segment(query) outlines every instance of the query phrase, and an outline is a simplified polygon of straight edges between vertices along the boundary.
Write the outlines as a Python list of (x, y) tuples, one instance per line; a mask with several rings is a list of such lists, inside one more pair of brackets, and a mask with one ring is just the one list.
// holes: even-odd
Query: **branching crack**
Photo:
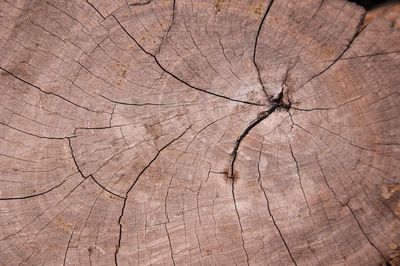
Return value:
[(232, 191), (231, 189), (235, 209), (238, 220), (240, 226), (242, 243), (243, 249), (246, 255), (248, 265), (250, 264), (249, 259), (248, 253), (245, 247), (245, 244), (243, 236), (243, 229), (239, 212), (237, 206), (236, 198), (235, 193), (235, 177), (236, 179), (234, 165), (237, 157), (237, 153), (240, 145), (243, 140), (253, 128), (259, 124), (262, 121), (268, 117), (275, 111), (280, 108), (284, 109), (289, 110), (291, 105), (290, 101), (287, 97), (287, 91), (283, 89), (276, 97), (268, 99), (270, 104), (270, 108), (258, 114), (257, 118), (252, 121), (244, 130), (236, 140), (235, 145), (231, 154), (231, 160), (229, 168), (226, 174), (229, 179), (232, 179), (231, 186), (232, 184)]
[(2, 122), (0, 122), (0, 125), (2, 125), (10, 128), (14, 130), (22, 133), (25, 134), (38, 138), (42, 139), (57, 140), (63, 140), (71, 138), (73, 138), (76, 136), (60, 137), (55, 137), (43, 136), (31, 133), (14, 127), (9, 125)]
[(336, 193), (333, 188), (329, 183), (327, 178), (320, 163), (319, 157), (316, 154), (317, 163), (320, 170), (324, 179), (326, 185), (332, 193), (335, 199), (341, 206), (345, 206), (346, 204), (341, 202), (337, 197)]
[(158, 54), (159, 54), (165, 39), (166, 39), (174, 23), (175, 19), (176, 2), (176, 0), (173, 0), (172, 7), (172, 15), (171, 22), (168, 27), (167, 31), (165, 33), (162, 38), (156, 54), (155, 53), (154, 57)]
[(332, 186), (329, 184), (325, 174), (319, 160), (318, 156), (316, 156), (317, 162), (317, 163), (324, 178), (324, 180), (327, 186), (331, 191), (334, 196), (335, 200), (343, 207), (346, 207), (350, 212), (352, 216), (356, 222), (361, 232), (366, 239), (369, 243), (379, 254), (385, 261), (389, 266), (390, 264), (382, 252), (378, 248), (371, 240), (368, 235), (365, 231), (350, 205), (350, 199), (345, 202), (342, 202), (339, 198), (338, 200), (337, 195)]
[(346, 203), (345, 205), (349, 210), (357, 223), (360, 230), (369, 243), (379, 254), (384, 260), (386, 263), (386, 265), (391, 265), (391, 264), (386, 258), (382, 252), (378, 248), (370, 239), (367, 233), (366, 233), (358, 219), (353, 210), (350, 206), (349, 203)]
[(296, 90), (302, 87), (314, 79), (318, 77), (330, 69), (335, 63), (339, 61), (342, 57), (350, 48), (355, 39), (356, 39), (366, 26), (363, 26), (366, 13), (363, 13), (360, 17), (355, 33), (354, 33), (349, 42), (346, 46), (338, 56), (338, 57), (331, 62), (328, 66), (318, 73), (314, 75), (297, 88)]
[(172, 106), (176, 107), (188, 105), (200, 104), (202, 102), (198, 101), (188, 102), (182, 101), (178, 102), (166, 103), (156, 103), (148, 102), (138, 103), (134, 103), (119, 101), (114, 100), (102, 95), (98, 94), (101, 97), (115, 104), (130, 106), (161, 106), (172, 107)]
[(267, 98), (270, 98), (262, 81), (260, 71), (258, 66), (256, 62), (256, 55), (257, 51), (258, 39), (260, 34), (265, 20), (271, 8), (274, 1), (275, 0), (270, 0), (265, 11), (258, 29), (255, 40), (253, 52), (253, 62), (257, 72), (258, 79)]
[(72, 158), (77, 169), (81, 176), (85, 179), (86, 179), (89, 177), (101, 188), (107, 192), (119, 198), (124, 199), (126, 198), (111, 191), (104, 186), (99, 182), (96, 179), (92, 174), (85, 176), (80, 168), (78, 164), (75, 156), (73, 151), (72, 144), (70, 138), (67, 138), (68, 140), (69, 145), (71, 153)]
[(26, 196), (12, 197), (0, 198), (0, 201), (14, 200), (18, 200), (27, 199), (39, 196), (46, 194), (59, 187), (63, 185), (67, 180), (68, 179), (66, 179), (62, 181), (62, 182), (55, 186), (45, 191), (30, 195)]
[(123, 205), (121, 211), (121, 213), (118, 220), (119, 228), (119, 234), (118, 241), (114, 255), (115, 266), (116, 265), (118, 265), (118, 258), (117, 258), (120, 246), (121, 246), (122, 234), (122, 219), (124, 215), (129, 192), (133, 189), (135, 185), (138, 181), (141, 176), (152, 164), (158, 157), (163, 150), (182, 137), (192, 126), (192, 125), (186, 129), (177, 137), (169, 142), (160, 149), (153, 158), (143, 169), (137, 176), (125, 194)]
[(301, 108), (293, 106), (291, 107), (295, 110), (308, 112), (311, 111), (323, 111), (336, 110), (348, 104), (359, 100), (365, 96), (360, 96), (355, 98), (354, 98), (347, 101), (338, 105), (335, 107), (323, 107), (305, 108)]
[(90, 0), (85, 1), (87, 2), (87, 4), (91, 6), (103, 19), (103, 20), (106, 19), (96, 7), (90, 2), (88, 1)]
[(260, 152), (258, 163), (257, 165), (258, 169), (258, 173), (259, 177), (258, 178), (258, 182), (262, 191), (267, 202), (267, 206), (268, 212), (277, 231), (293, 263), (293, 264), (297, 266), (297, 264), (295, 260), (283, 235), (281, 231), (276, 222), (275, 218), (272, 213), (270, 206), (270, 202), (266, 192), (264, 188), (262, 183), (260, 167), (261, 155), (263, 147), (261, 147)]
[(212, 92), (195, 86), (180, 78), (165, 68), (160, 62), (157, 58), (156, 56), (144, 49), (134, 37), (125, 29), (121, 23), (116, 17), (116, 16), (112, 14), (111, 16), (116, 20), (118, 24), (121, 28), (135, 43), (144, 53), (153, 58), (156, 64), (166, 73), (178, 81), (193, 89), (210, 95), (228, 100), (241, 103), (258, 106), (263, 106), (263, 104), (242, 100), (235, 99), (230, 97)]
[(227, 173), (228, 177), (233, 179), (235, 178), (234, 169), (234, 165), (237, 157), (237, 153), (240, 145), (243, 140), (248, 134), (252, 129), (265, 119), (269, 117), (273, 112), (280, 108), (284, 109), (289, 110), (291, 105), (290, 101), (287, 98), (287, 91), (282, 90), (276, 97), (269, 100), (271, 107), (265, 111), (258, 114), (257, 118), (252, 121), (243, 131), (237, 139), (234, 146), (233, 150), (231, 154), (231, 159), (230, 166)]
[(125, 198), (124, 196), (121, 196), (113, 192), (108, 189), (95, 179), (93, 175), (89, 175), (89, 176), (97, 185), (110, 194), (122, 199), (126, 199)]
[(245, 244), (243, 236), (243, 229), (242, 225), (241, 220), (237, 206), (235, 194), (234, 187), (234, 183), (236, 182), (232, 182), (232, 195), (235, 209), (239, 224), (241, 232), (240, 231), (241, 236), (242, 244), (243, 249), (246, 255), (247, 263), (247, 265), (250, 265), (249, 260), (249, 256), (247, 250), (245, 246)]
[(303, 196), (305, 200), (309, 213), (310, 216), (313, 221), (314, 223), (314, 221), (308, 201), (303, 187), (302, 180), (300, 173), (300, 171), (297, 159), (294, 154), (293, 151), (291, 143), (289, 138), (289, 146), (291, 155), (295, 163), (296, 168), (298, 177), (299, 179), (300, 188), (301, 188)]
[(12, 72), (0, 66), (0, 69), (16, 79), (36, 89), (45, 94), (53, 96), (58, 98), (68, 103), (77, 107), (85, 110), (90, 112), (101, 113), (98, 111), (94, 111), (84, 106), (82, 106), (76, 103), (71, 101), (64, 97), (55, 93), (46, 91), (41, 88), (38, 86), (18, 76)]
[(72, 158), (77, 169), (81, 176), (85, 179), (89, 176), (85, 176), (81, 170), (78, 164), (75, 156), (73, 150), (72, 144), (70, 138), (66, 138), (68, 139), (68, 142), (71, 153)]

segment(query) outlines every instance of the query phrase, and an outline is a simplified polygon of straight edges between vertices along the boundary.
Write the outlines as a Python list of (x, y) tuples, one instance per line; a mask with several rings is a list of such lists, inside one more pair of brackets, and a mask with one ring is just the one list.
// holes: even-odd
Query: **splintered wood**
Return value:
[(0, 1), (0, 265), (381, 265), (400, 265), (400, 121), (399, 117), (400, 101), (400, 35), (397, 23), (378, 13), (366, 18), (364, 8), (343, 0), (309, 0), (305, 1), (217, 0), (197, 1), (181, 0), (86, 0), (29, 0), (13, 1)]

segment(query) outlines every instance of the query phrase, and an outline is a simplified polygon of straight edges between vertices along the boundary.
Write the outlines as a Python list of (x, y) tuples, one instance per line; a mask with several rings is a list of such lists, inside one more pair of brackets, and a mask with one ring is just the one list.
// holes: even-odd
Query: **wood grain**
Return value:
[(120, 1), (6, 0), (0, 3), (0, 265), (391, 265), (400, 265), (400, 175), (399, 63), (400, 35), (397, 24), (378, 12), (366, 17), (363, 8), (343, 0), (307, 1), (271, 0), (214, 0), (200, 1), (176, 0)]

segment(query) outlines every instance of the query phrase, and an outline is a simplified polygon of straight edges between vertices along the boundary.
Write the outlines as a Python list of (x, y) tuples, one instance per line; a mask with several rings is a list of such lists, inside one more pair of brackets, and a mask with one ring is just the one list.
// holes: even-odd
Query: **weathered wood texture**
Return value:
[(395, 23), (379, 16), (366, 19), (363, 8), (346, 1), (226, 0), (209, 1), (169, 0), (132, 1), (80, 0), (18, 1), (9, 0), (0, 2), (0, 88), (0, 265), (282, 265), (378, 265), (382, 263), (399, 263), (400, 171), (399, 67), (400, 34)]

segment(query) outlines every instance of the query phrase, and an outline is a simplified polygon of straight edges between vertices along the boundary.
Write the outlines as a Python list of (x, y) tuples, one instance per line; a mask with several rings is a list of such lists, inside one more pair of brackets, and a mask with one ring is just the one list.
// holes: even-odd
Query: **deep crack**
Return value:
[(272, 213), (270, 206), (270, 202), (265, 189), (264, 189), (261, 178), (260, 163), (261, 159), (261, 155), (263, 147), (263, 145), (260, 150), (260, 153), (258, 162), (257, 166), (259, 178), (258, 176), (258, 182), (262, 191), (267, 202), (267, 206), (268, 212), (271, 218), (275, 228), (277, 231), (289, 255), (293, 263), (293, 264), (297, 266), (297, 264), (293, 256), (285, 239), (277, 223), (273, 214)]
[(263, 106), (263, 104), (258, 103), (249, 101), (241, 100), (233, 98), (220, 94), (200, 88), (195, 86), (180, 78), (165, 68), (160, 62), (156, 56), (145, 49), (144, 48), (125, 28), (117, 18), (114, 14), (110, 15), (116, 20), (118, 24), (121, 28), (135, 43), (142, 51), (153, 59), (160, 69), (161, 69), (166, 73), (178, 81), (193, 89), (210, 95), (228, 100), (241, 103), (258, 106)]
[(159, 150), (153, 158), (142, 170), (138, 175), (125, 194), (123, 205), (121, 211), (121, 213), (118, 219), (119, 229), (119, 234), (118, 241), (114, 255), (115, 266), (116, 265), (118, 265), (118, 261), (117, 256), (121, 245), (122, 235), (122, 219), (124, 215), (129, 192), (131, 191), (141, 176), (152, 164), (158, 157), (162, 151), (168, 147), (170, 145), (182, 137), (191, 127), (190, 125), (189, 127), (184, 130), (180, 135), (169, 142)]
[(258, 39), (264, 23), (269, 12), (271, 8), (274, 1), (275, 0), (270, 0), (263, 16), (256, 35), (253, 52), (253, 56), (252, 59), (257, 72), (257, 76), (260, 83), (264, 92), (268, 99), (270, 98), (262, 81), (260, 71), (256, 61), (256, 55), (257, 51)]
[(243, 140), (249, 133), (252, 129), (278, 109), (282, 109), (289, 110), (291, 106), (291, 103), (288, 97), (288, 90), (282, 89), (280, 93), (275, 97), (269, 99), (270, 108), (258, 114), (257, 118), (252, 121), (243, 131), (237, 139), (235, 145), (231, 154), (231, 160), (227, 175), (231, 179), (235, 179), (235, 172), (234, 165), (237, 157), (237, 153), (240, 145)]
[(235, 194), (234, 187), (234, 182), (232, 182), (232, 195), (235, 209), (239, 224), (240, 228), (240, 232), (242, 244), (243, 249), (246, 255), (247, 265), (250, 265), (249, 260), (249, 256), (246, 248), (245, 245), (243, 234), (243, 229), (242, 225), (241, 220), (237, 206)]
[(342, 57), (350, 48), (353, 43), (366, 26), (364, 24), (366, 13), (363, 13), (360, 17), (359, 21), (357, 25), (356, 30), (348, 43), (338, 56), (331, 62), (328, 66), (318, 73), (315, 74), (306, 81), (296, 89), (296, 90), (303, 87), (305, 85), (314, 79), (317, 78), (324, 73), (330, 69), (335, 63), (339, 61)]
[[(238, 220), (240, 228), (242, 244), (243, 249), (246, 255), (247, 264), (250, 265), (248, 252), (245, 247), (245, 243), (243, 235), (243, 229), (239, 212), (237, 206), (236, 198), (235, 193), (235, 178), (237, 177), (235, 173), (234, 165), (237, 157), (237, 153), (240, 145), (243, 140), (248, 134), (252, 129), (278, 109), (282, 109), (289, 110), (291, 105), (290, 101), (288, 97), (287, 90), (282, 89), (280, 93), (276, 97), (270, 98), (268, 100), (270, 104), (270, 108), (258, 114), (257, 118), (252, 121), (244, 130), (236, 140), (235, 145), (231, 154), (231, 159), (230, 166), (227, 173), (227, 177), (232, 180), (231, 184), (233, 189), (231, 190), (234, 204), (235, 210)], [(278, 229), (281, 236), (293, 262), (296, 264), (289, 250), (283, 237)]]

